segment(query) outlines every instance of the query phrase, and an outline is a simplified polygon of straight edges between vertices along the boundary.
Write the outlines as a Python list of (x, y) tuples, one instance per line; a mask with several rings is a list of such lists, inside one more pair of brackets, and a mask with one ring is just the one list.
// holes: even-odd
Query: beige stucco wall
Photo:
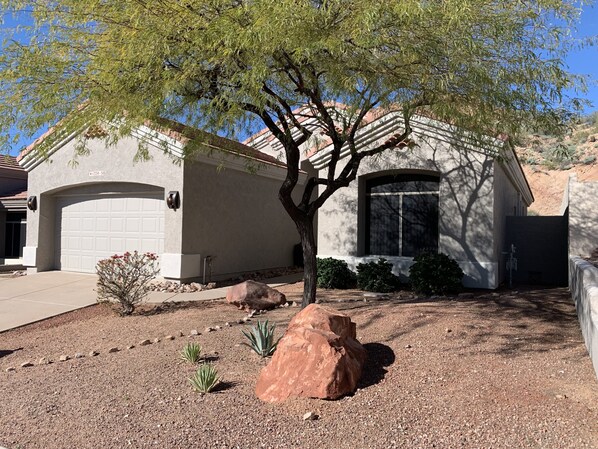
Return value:
[(495, 160), (493, 173), (494, 183), (494, 191), (493, 250), (495, 259), (499, 261), (498, 268), (498, 272), (499, 280), (504, 280), (506, 273), (506, 257), (503, 253), (509, 250), (510, 242), (506, 242), (506, 216), (518, 216), (527, 214), (527, 208), (499, 162)]
[[(28, 196), (35, 195), (38, 199), (38, 210), (27, 212), (27, 242), (24, 251), (24, 264), (40, 271), (53, 269), (55, 261), (55, 195), (71, 193), (124, 192), (143, 189), (171, 191), (183, 189), (183, 167), (175, 164), (160, 149), (149, 146), (150, 161), (134, 162), (134, 158), (138, 148), (138, 140), (131, 138), (123, 138), (114, 146), (106, 147), (104, 140), (96, 139), (88, 141), (89, 155), (75, 157), (76, 140), (71, 141), (50, 156), (47, 160), (32, 168), (29, 173), (28, 184)], [(166, 253), (180, 253), (182, 245), (182, 215), (169, 210), (165, 207), (165, 226), (166, 231), (164, 246)]]
[(574, 175), (569, 180), (568, 193), (569, 235), (569, 255), (588, 256), (598, 247), (598, 209), (597, 205), (598, 191), (598, 182), (579, 182)]
[(250, 173), (241, 167), (223, 167), (202, 163), (186, 162), (183, 203), (182, 209), (184, 213), (183, 232), (186, 237), (183, 242), (183, 253), (198, 253), (202, 255), (202, 260), (207, 256), (212, 256), (211, 269), (212, 279), (230, 277), (241, 272), (293, 265), (292, 253), (293, 245), (299, 242), (297, 230), (278, 199), (278, 190), (282, 182), (283, 169), (272, 167), (264, 167), (256, 173)]
[[(334, 257), (346, 259), (352, 267), (359, 262), (378, 258), (374, 256), (364, 257), (365, 242), (365, 198), (363, 192), (367, 177), (389, 172), (400, 172), (421, 171), (440, 174), (440, 196), (439, 251), (448, 254), (459, 262), (465, 273), (464, 282), (466, 286), (493, 288), (498, 286), (498, 262), (493, 228), (495, 223), (493, 212), (494, 200), (494, 163), (492, 158), (479, 152), (461, 149), (443, 140), (422, 137), (416, 130), (414, 134), (418, 146), (411, 150), (388, 150), (377, 158), (363, 160), (356, 183), (340, 190), (321, 208), (319, 216), (318, 249), (319, 257)], [(412, 258), (386, 257), (395, 264), (395, 272), (407, 277)]]
[(181, 207), (177, 210), (168, 209), (164, 201), (164, 253), (160, 255), (161, 273), (164, 277), (183, 280), (202, 279), (205, 256), (212, 256), (211, 269), (212, 279), (224, 278), (241, 272), (280, 267), (292, 265), (292, 246), (300, 241), (297, 232), (278, 199), (278, 191), (285, 172), (283, 168), (268, 165), (258, 168), (257, 173), (249, 173), (246, 159), (216, 151), (210, 156), (199, 154), (192, 160), (176, 163), (159, 148), (148, 145), (151, 161), (133, 162), (139, 141), (135, 138), (123, 138), (116, 146), (107, 148), (102, 140), (89, 141), (89, 155), (77, 157), (77, 164), (73, 165), (76, 141), (71, 141), (50, 156), (49, 160), (31, 168), (29, 179), (29, 195), (38, 196), (38, 211), (28, 211), (28, 227), (25, 263), (36, 271), (55, 269), (56, 205), (58, 196), (68, 194), (123, 193), (136, 191), (161, 192), (166, 196), (169, 191), (180, 191)]

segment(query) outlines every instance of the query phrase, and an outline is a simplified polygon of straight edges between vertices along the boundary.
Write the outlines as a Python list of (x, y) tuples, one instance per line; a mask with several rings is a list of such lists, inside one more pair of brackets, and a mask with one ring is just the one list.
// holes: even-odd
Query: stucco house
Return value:
[[(174, 122), (164, 122), (158, 127), (141, 126), (129, 137), (120, 139), (115, 146), (106, 146), (104, 139), (89, 137), (87, 143), (90, 154), (74, 159), (78, 136), (72, 136), (51, 148), (45, 158), (35, 151), (36, 142), (19, 155), (19, 163), (29, 174), (28, 195), (33, 206), (27, 212), (27, 238), (24, 250), (24, 264), (31, 272), (51, 270), (94, 272), (97, 261), (115, 254), (134, 250), (158, 253), (162, 277), (181, 281), (228, 278), (243, 272), (293, 265), (293, 246), (299, 241), (296, 229), (278, 201), (277, 192), (285, 173), (284, 165), (273, 157), (237, 142), (201, 132)], [(190, 141), (200, 142), (204, 150), (187, 160), (182, 160), (183, 150)], [(145, 142), (151, 160), (134, 162), (140, 139)], [(254, 175), (248, 167), (258, 168)]]
[(19, 166), (15, 157), (6, 155), (0, 155), (0, 265), (16, 265), (21, 263), (26, 232), (27, 172)]
[[(464, 286), (494, 289), (504, 280), (507, 248), (506, 233), (506, 216), (527, 215), (527, 208), (533, 201), (533, 196), (516, 155), (506, 140), (488, 138), (482, 142), (460, 130), (428, 117), (416, 116), (411, 121), (413, 149), (389, 150), (376, 157), (362, 160), (357, 181), (335, 193), (319, 210), (317, 235), (318, 257), (332, 257), (345, 260), (354, 269), (358, 263), (383, 257), (394, 263), (394, 273), (406, 277), (415, 256), (423, 251), (442, 252), (456, 259), (465, 273)], [(370, 114), (366, 125), (359, 130), (357, 138), (358, 150), (383, 142), (402, 128), (402, 120), (396, 112)], [(304, 157), (323, 178), (331, 150), (325, 141), (315, 144), (313, 140), (304, 145)], [(263, 152), (276, 156), (283, 154), (281, 145), (268, 132), (261, 132), (244, 142)], [(337, 168), (342, 170), (342, 160)]]

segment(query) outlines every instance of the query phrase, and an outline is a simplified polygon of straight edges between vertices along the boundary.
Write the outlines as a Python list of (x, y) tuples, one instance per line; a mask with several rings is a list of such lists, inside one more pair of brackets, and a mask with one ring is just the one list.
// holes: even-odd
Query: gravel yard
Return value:
[[(320, 300), (349, 314), (357, 324), (357, 334), (369, 357), (358, 392), (337, 401), (298, 399), (275, 405), (261, 403), (254, 395), (254, 385), (264, 361), (244, 346), (241, 331), (252, 323), (236, 324), (245, 314), (221, 301), (166, 306), (124, 318), (115, 315), (107, 306), (98, 305), (0, 334), (0, 445), (9, 449), (100, 448), (392, 448), (598, 448), (598, 382), (587, 354), (567, 289), (531, 289), (513, 293), (478, 292), (471, 298), (418, 299), (405, 292), (385, 300), (364, 302), (361, 291), (318, 291)], [(194, 367), (180, 360), (178, 352), (188, 340), (200, 342), (208, 359), (216, 365), (224, 381), (219, 391), (203, 396), (193, 392), (188, 381)], [(282, 332), (298, 308), (280, 308), (265, 315)], [(291, 300), (300, 298), (301, 283), (280, 288)], [(316, 421), (303, 421), (303, 415), (310, 411), (319, 415)], [(141, 340), (157, 338), (162, 341), (139, 347)], [(54, 363), (37, 365), (42, 356)], [(209, 333), (204, 330), (217, 325), (223, 328)], [(24, 361), (32, 361), (34, 366), (21, 368)], [(202, 333), (198, 336), (189, 336), (193, 328)], [(107, 353), (110, 347), (119, 347), (119, 352)], [(62, 354), (73, 358), (60, 363)], [(74, 358), (78, 351), (86, 357)], [(100, 355), (89, 356), (93, 349)]]

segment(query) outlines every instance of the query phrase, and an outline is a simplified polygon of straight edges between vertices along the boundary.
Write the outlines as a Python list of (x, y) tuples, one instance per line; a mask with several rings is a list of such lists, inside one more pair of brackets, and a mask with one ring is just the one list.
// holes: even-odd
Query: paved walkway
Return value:
[[(0, 276), (0, 332), (47, 318), (94, 304), (98, 298), (95, 289), (97, 276), (93, 274), (73, 273), (57, 271), (39, 273), (20, 277)], [(189, 293), (173, 293), (151, 292), (147, 301), (153, 303), (209, 300), (225, 298), (227, 287)], [(270, 286), (275, 287), (300, 280), (302, 276), (298, 274), (265, 280)]]

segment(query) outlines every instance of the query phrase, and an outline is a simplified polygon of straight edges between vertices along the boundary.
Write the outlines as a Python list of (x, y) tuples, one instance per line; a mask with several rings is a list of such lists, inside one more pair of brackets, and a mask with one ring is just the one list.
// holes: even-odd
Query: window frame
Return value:
[[(404, 255), (405, 247), (404, 240), (404, 232), (403, 228), (404, 224), (404, 198), (407, 197), (430, 195), (436, 197), (436, 216), (438, 221), (435, 229), (436, 235), (436, 246), (435, 251), (437, 252), (439, 248), (440, 238), (440, 192), (441, 176), (437, 173), (433, 174), (428, 172), (424, 173), (416, 173), (411, 172), (405, 173), (385, 174), (370, 178), (364, 179), (363, 190), (364, 188), (364, 234), (363, 254), (366, 256), (379, 256), (412, 258), (416, 255)], [(399, 196), (399, 218), (396, 228), (399, 236), (398, 249), (398, 254), (380, 253), (372, 251), (371, 229), (372, 217), (372, 203), (371, 198), (382, 196)], [(390, 187), (384, 191), (372, 192), (372, 188), (393, 185), (415, 183), (421, 183), (420, 187), (426, 187), (426, 183), (431, 182), (435, 184), (435, 188), (430, 189), (428, 185), (426, 190), (413, 190), (395, 186), (395, 188)]]

